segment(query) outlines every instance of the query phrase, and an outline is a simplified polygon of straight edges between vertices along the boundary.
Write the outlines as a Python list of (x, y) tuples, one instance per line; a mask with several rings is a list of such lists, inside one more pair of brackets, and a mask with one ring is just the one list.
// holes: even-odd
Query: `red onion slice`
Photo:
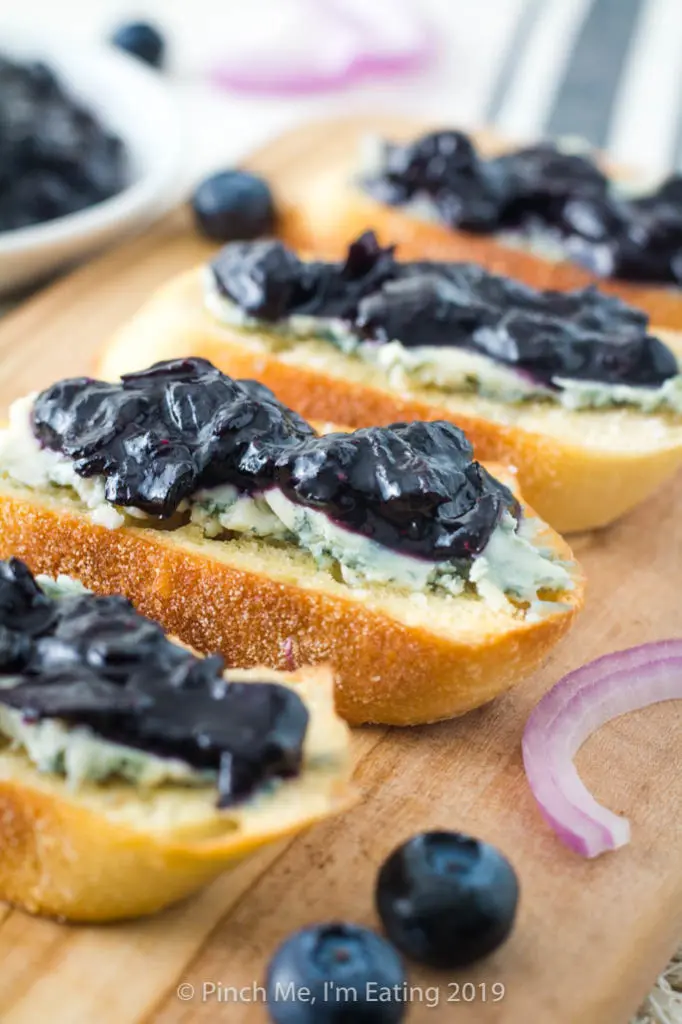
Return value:
[(682, 698), (682, 640), (669, 640), (633, 648), (602, 657), (565, 676), (541, 700), (528, 719), (522, 741), (523, 760), (528, 781), (543, 816), (566, 845), (588, 858), (627, 844), (630, 838), (629, 822), (597, 802), (579, 777), (573, 759), (583, 742), (602, 725), (620, 715), (655, 703)]
[[(402, 73), (413, 71), (424, 65), (433, 53), (432, 35), (407, 0), (374, 0), (374, 6), (358, 0), (299, 0), (296, 8), (273, 8), (273, 17), (260, 24), (258, 42), (240, 47), (230, 56), (225, 57), (209, 75), (218, 86), (231, 90), (259, 94), (302, 94), (346, 86), (366, 76)], [(295, 18), (283, 23), (276, 20), (283, 15)]]

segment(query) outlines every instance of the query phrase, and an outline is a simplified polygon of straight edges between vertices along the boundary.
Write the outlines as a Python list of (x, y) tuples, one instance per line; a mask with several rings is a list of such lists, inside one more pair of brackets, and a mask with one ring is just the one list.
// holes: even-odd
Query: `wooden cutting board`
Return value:
[[(523, 723), (540, 695), (565, 672), (602, 653), (645, 641), (682, 635), (682, 478), (612, 529), (577, 539), (575, 546), (590, 579), (588, 606), (575, 630), (542, 671), (495, 704), (451, 723), (405, 731), (363, 730), (354, 734), (358, 784), (364, 799), (352, 812), (260, 853), (194, 899), (151, 920), (106, 928), (72, 927), (35, 919), (0, 905), (0, 1018), (4, 1024), (153, 1024), (266, 1021), (259, 988), (270, 952), (290, 931), (309, 922), (341, 918), (376, 926), (371, 895), (377, 866), (392, 847), (415, 832), (434, 827), (466, 830), (499, 845), (516, 866), (523, 886), (518, 925), (510, 942), (491, 959), (464, 972), (436, 973), (411, 968), (411, 1024), (456, 1020), (481, 1024), (625, 1024), (682, 935), (682, 777), (679, 741), (682, 707), (671, 703), (633, 714), (604, 727), (579, 754), (580, 771), (599, 799), (632, 818), (633, 844), (590, 863), (563, 849), (540, 818), (525, 781), (519, 749)], [(94, 262), (31, 300), (0, 324), (0, 403), (69, 374), (87, 372), (93, 352), (160, 281), (209, 254), (180, 210), (147, 235)], [(359, 132), (372, 123), (354, 121), (301, 128), (254, 156), (252, 165), (273, 178), (285, 196), (305, 187), (311, 176), (354, 145)], [(215, 985), (243, 989), (239, 1002), (227, 991), (221, 1002)], [(493, 984), (502, 983), (505, 997), (494, 1003)]]

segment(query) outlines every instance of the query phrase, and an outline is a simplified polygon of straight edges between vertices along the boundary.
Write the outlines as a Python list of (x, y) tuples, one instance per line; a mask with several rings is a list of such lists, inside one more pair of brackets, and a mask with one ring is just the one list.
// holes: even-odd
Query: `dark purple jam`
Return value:
[(675, 356), (659, 339), (647, 333), (648, 317), (615, 297), (606, 296), (593, 287), (570, 292), (540, 291), (511, 279), (495, 275), (474, 264), (450, 262), (398, 262), (390, 249), (381, 249), (373, 233), (367, 233), (351, 244), (344, 262), (305, 262), (277, 241), (232, 244), (225, 247), (213, 260), (212, 269), (218, 290), (249, 315), (270, 323), (292, 315), (337, 319), (359, 338), (379, 344), (397, 340), (407, 347), (453, 347), (479, 353), (530, 377), (539, 385), (555, 388), (555, 378), (654, 387), (680, 372)]
[[(309, 712), (296, 692), (275, 683), (260, 682), (244, 684), (224, 681), (222, 657), (199, 658), (169, 640), (159, 625), (137, 613), (128, 600), (120, 596), (66, 595), (54, 600), (46, 595), (21, 560), (0, 561), (0, 703), (21, 712), (28, 722), (57, 717), (73, 726), (87, 726), (100, 738), (165, 758), (177, 758), (196, 769), (217, 773), (220, 807), (238, 804), (270, 780), (294, 776), (300, 771)], [(11, 675), (18, 678), (15, 686), (2, 686)]]
[(510, 152), (495, 158), (483, 159), (466, 133), (441, 130), (406, 144), (385, 143), (385, 165), (379, 173), (363, 180), (363, 187), (380, 202), (400, 206), (416, 199), (428, 199), (446, 226), (484, 234), (512, 231), (530, 235), (544, 230), (564, 242), (566, 255), (602, 276), (641, 281), (682, 284), (682, 176), (674, 175), (654, 192), (633, 199), (617, 195), (609, 180), (588, 155), (562, 153), (551, 142)]
[(220, 250), (211, 265), (217, 288), (249, 316), (266, 321), (274, 322), (291, 314), (333, 317), (353, 322), (361, 299), (378, 291), (384, 283), (395, 278), (397, 266), (392, 249), (382, 249), (369, 231), (350, 245), (346, 259), (341, 264), (302, 260), (281, 242), (272, 240), (230, 243)]
[(234, 381), (202, 359), (190, 359), (158, 363), (146, 371), (124, 375), (121, 383), (111, 384), (85, 378), (70, 379), (56, 383), (38, 396), (33, 409), (33, 432), (44, 445), (73, 458), (75, 471), (82, 476), (105, 475), (107, 501), (123, 506), (133, 506), (155, 516), (167, 517), (174, 513), (182, 500), (198, 489), (228, 483), (251, 490), (272, 484), (275, 461), (285, 448), (315, 434), (303, 419), (280, 403), (267, 388), (255, 381)]
[(459, 559), (471, 560), (485, 548), (505, 509), (520, 517), (520, 507), (509, 490), (472, 459), (472, 447), (461, 430), (448, 422), (415, 422), (383, 428), (361, 428), (352, 434), (330, 433), (285, 455), (278, 477), (278, 486), (293, 501), (321, 511), (343, 527), (406, 554), (438, 560)]
[(33, 411), (33, 430), (41, 443), (74, 459), (74, 470), (82, 476), (105, 475), (107, 500), (120, 505), (137, 507), (159, 517), (168, 517), (199, 488), (230, 483), (251, 494), (277, 486), (295, 502), (319, 510), (338, 523), (388, 547), (427, 559), (470, 558), (484, 547), (505, 509), (520, 514), (513, 494), (473, 460), (472, 448), (462, 431), (450, 423), (412, 423), (319, 437), (302, 419), (282, 405), (265, 386), (249, 381), (234, 381), (200, 358), (157, 364), (149, 370), (127, 376), (117, 385), (85, 379), (61, 381), (37, 396)]

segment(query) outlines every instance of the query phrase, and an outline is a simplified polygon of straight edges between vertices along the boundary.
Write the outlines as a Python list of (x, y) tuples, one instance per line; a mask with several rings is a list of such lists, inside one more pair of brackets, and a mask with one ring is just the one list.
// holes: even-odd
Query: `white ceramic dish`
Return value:
[(129, 154), (131, 169), (130, 185), (116, 196), (82, 211), (42, 224), (0, 233), (0, 295), (47, 277), (61, 266), (78, 261), (125, 235), (141, 228), (164, 212), (179, 199), (182, 189), (182, 134), (179, 113), (171, 90), (162, 77), (136, 60), (108, 46), (83, 46), (61, 38), (52, 39), (3, 33), (0, 43), (0, 53), (11, 58), (43, 60), (53, 68), (72, 94), (123, 139)]

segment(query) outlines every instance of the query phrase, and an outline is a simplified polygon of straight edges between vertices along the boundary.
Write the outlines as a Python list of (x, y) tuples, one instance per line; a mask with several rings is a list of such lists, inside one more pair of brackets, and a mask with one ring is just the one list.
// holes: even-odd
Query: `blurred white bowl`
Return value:
[(84, 210), (42, 224), (0, 233), (0, 295), (47, 277), (59, 267), (78, 261), (125, 235), (143, 227), (171, 207), (181, 197), (182, 135), (179, 113), (171, 90), (162, 77), (137, 60), (108, 46), (84, 46), (59, 38), (39, 39), (36, 35), (3, 34), (0, 43), (0, 54), (19, 60), (42, 60), (54, 69), (71, 94), (78, 99), (110, 129), (120, 136), (127, 148), (130, 164), (130, 184), (118, 195)]

